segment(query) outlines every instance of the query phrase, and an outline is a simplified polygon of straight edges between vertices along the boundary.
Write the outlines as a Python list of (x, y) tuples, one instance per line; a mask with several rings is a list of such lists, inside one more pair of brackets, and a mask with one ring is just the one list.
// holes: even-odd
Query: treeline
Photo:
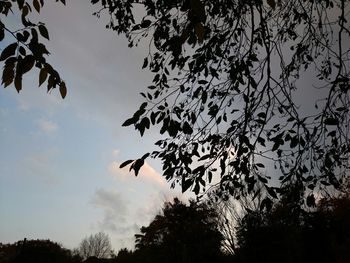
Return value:
[[(81, 243), (79, 248), (72, 251), (64, 248), (60, 244), (47, 240), (24, 240), (11, 244), (0, 244), (0, 263), (15, 262), (39, 263), (44, 262), (92, 263), (96, 262), (131, 263), (164, 262), (168, 263), (231, 262), (243, 263), (258, 262), (285, 262), (289, 263), (323, 262), (346, 263), (350, 262), (350, 192), (346, 191), (341, 194), (319, 198), (310, 201), (309, 206), (304, 205), (304, 193), (296, 186), (285, 187), (282, 197), (268, 208), (261, 209), (260, 197), (244, 198), (239, 201), (228, 200), (199, 202), (191, 201), (187, 205), (175, 198), (172, 202), (166, 202), (160, 214), (156, 215), (152, 222), (147, 227), (141, 227), (139, 234), (135, 235), (135, 249), (132, 251), (125, 248), (114, 254), (110, 249), (110, 243), (107, 242), (108, 236), (100, 233), (84, 239)], [(97, 248), (96, 244), (106, 244), (103, 249)], [(93, 253), (89, 250), (95, 249)]]

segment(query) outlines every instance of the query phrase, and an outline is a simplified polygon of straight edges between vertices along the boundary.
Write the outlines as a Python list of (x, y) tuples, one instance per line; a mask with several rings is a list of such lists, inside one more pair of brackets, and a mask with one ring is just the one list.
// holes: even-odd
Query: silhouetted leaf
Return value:
[(144, 20), (142, 21), (140, 26), (143, 28), (146, 28), (150, 26), (152, 22), (149, 20)]
[(14, 43), (13, 43), (7, 46), (2, 52), (0, 56), (0, 61), (1, 61), (5, 60), (11, 56), (15, 55), (16, 50), (18, 46), (17, 42), (16, 42)]
[(49, 40), (49, 34), (47, 28), (42, 24), (41, 23), (38, 27), (40, 34), (45, 38)]
[(62, 98), (64, 99), (65, 98), (67, 94), (67, 90), (66, 85), (64, 81), (63, 80), (60, 84), (59, 90)]
[(22, 90), (22, 75), (18, 75), (18, 73), (17, 73), (15, 78), (14, 80), (14, 84), (17, 91), (17, 92), (21, 92), (19, 91)]
[(39, 77), (39, 87), (46, 81), (48, 74), (47, 70), (45, 69), (47, 68), (43, 68), (40, 70)]
[(137, 176), (141, 168), (144, 164), (144, 159), (138, 159), (134, 162), (133, 167), (135, 174), (135, 176)]
[(266, 166), (264, 164), (260, 163), (256, 163), (256, 167), (257, 166), (261, 168), (264, 168)]
[(20, 64), (21, 69), (21, 73), (24, 74), (31, 70), (33, 68), (35, 61), (33, 56), (31, 55), (27, 55), (29, 56), (25, 56), (24, 59), (19, 62)]
[(128, 119), (121, 125), (124, 126), (129, 126), (135, 123), (135, 121), (134, 117)]
[(33, 0), (33, 5), (35, 9), (39, 14), (40, 12), (40, 4), (38, 0)]
[(0, 23), (0, 41), (2, 41), (3, 40), (5, 36), (5, 32), (4, 28)]
[(194, 182), (190, 179), (187, 180), (183, 178), (181, 186), (182, 188), (182, 193), (186, 192), (192, 185), (193, 183)]
[(333, 118), (329, 117), (331, 118), (327, 118), (324, 120), (324, 124), (327, 125), (337, 125), (339, 124), (339, 120), (335, 118)]
[(122, 168), (132, 163), (133, 162), (135, 161), (133, 160), (128, 160), (124, 162), (118, 167), (121, 168)]

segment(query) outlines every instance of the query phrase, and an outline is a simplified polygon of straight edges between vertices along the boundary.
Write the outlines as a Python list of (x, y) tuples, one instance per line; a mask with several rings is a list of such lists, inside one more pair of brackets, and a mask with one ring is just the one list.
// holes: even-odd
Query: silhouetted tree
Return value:
[(115, 261), (118, 263), (130, 263), (134, 262), (133, 259), (133, 252), (127, 249), (128, 248), (124, 248), (120, 250), (119, 251)]
[(258, 188), (257, 194), (253, 195), (249, 193), (242, 194), (239, 200), (231, 197), (223, 199), (224, 198), (219, 198), (215, 195), (209, 195), (209, 203), (218, 214), (217, 226), (222, 234), (223, 236), (222, 248), (223, 252), (227, 255), (231, 255), (235, 254), (238, 248), (237, 231), (237, 225), (241, 222), (248, 212), (256, 211), (260, 210), (262, 200), (264, 199), (265, 195), (263, 188), (256, 184)]
[(324, 198), (315, 204), (315, 208), (308, 210), (300, 206), (301, 199), (298, 187), (290, 186), (281, 200), (274, 205), (270, 211), (249, 211), (244, 218), (240, 221), (237, 233), (238, 245), (239, 247), (235, 256), (236, 261), (245, 263), (252, 262), (289, 262), (293, 263), (314, 262), (349, 262), (350, 258), (349, 248), (350, 242), (350, 200), (348, 195), (344, 194), (329, 198)]
[(53, 242), (49, 240), (28, 240), (24, 239), (23, 241), (19, 241), (13, 244), (5, 244), (0, 246), (0, 263), (45, 263), (49, 262), (56, 263), (77, 263), (82, 262), (80, 258), (76, 256), (72, 256), (71, 252), (63, 247), (57, 243)]
[(100, 233), (92, 234), (88, 237), (85, 237), (81, 242), (78, 248), (79, 255), (84, 259), (86, 259), (90, 257), (102, 258), (106, 258), (110, 257), (112, 249), (111, 243), (110, 239), (108, 235), (102, 232), (98, 232)]
[(221, 251), (220, 251), (222, 236), (218, 229), (216, 224), (217, 216), (216, 212), (203, 203), (196, 203), (192, 200), (188, 206), (175, 198), (172, 203), (169, 202), (165, 203), (162, 213), (157, 215), (149, 225), (140, 229), (141, 233), (136, 235), (136, 246), (135, 257), (145, 262), (172, 262), (176, 263), (187, 262), (208, 262), (212, 261), (218, 262), (220, 259)]

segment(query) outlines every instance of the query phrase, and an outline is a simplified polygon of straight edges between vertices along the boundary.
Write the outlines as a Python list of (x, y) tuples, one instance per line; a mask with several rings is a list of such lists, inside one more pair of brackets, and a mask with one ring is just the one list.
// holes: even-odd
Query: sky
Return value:
[[(125, 128), (120, 125), (136, 111), (142, 100), (139, 94), (151, 81), (151, 74), (141, 68), (145, 52), (142, 47), (129, 49), (125, 38), (105, 29), (105, 20), (91, 16), (96, 9), (88, 3), (89, 1), (67, 1), (67, 6), (47, 0), (40, 16), (34, 15), (33, 20), (45, 22), (50, 34), (50, 41), (45, 43), (51, 53), (48, 60), (58, 71), (67, 84), (68, 96), (62, 100), (57, 89), (48, 94), (43, 86), (38, 89), (38, 72), (29, 73), (24, 78), (23, 90), (18, 94), (13, 86), (0, 90), (0, 243), (11, 243), (23, 239), (50, 239), (70, 249), (75, 248), (84, 237), (102, 231), (109, 235), (115, 252), (124, 247), (132, 248), (134, 243), (134, 235), (142, 225), (148, 225), (150, 221), (161, 209), (163, 202), (180, 195), (180, 191), (170, 189), (170, 185), (160, 176), (160, 164), (151, 160), (143, 167), (138, 178), (126, 169), (119, 169), (119, 164), (126, 160), (139, 157), (155, 148), (153, 144), (159, 137), (156, 131), (151, 131), (142, 137), (132, 127)], [(9, 22), (15, 29), (16, 17), (10, 17)]]

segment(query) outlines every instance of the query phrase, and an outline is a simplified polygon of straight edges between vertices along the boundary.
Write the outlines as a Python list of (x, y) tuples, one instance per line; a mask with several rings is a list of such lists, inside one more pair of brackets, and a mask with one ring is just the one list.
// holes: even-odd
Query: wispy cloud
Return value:
[(54, 160), (58, 153), (56, 149), (52, 149), (45, 151), (41, 152), (33, 153), (25, 158), (24, 159), (22, 165), (25, 167), (26, 175), (32, 176), (39, 179), (39, 178), (45, 183), (52, 185), (56, 185), (59, 181), (59, 177), (56, 176), (56, 170), (54, 166)]
[(123, 199), (122, 195), (118, 192), (114, 190), (108, 190), (103, 188), (99, 188), (101, 189), (96, 190), (90, 202), (92, 205), (98, 208), (103, 209), (103, 219), (97, 223), (100, 228), (107, 231), (118, 232), (116, 233), (123, 232), (122, 229), (124, 229), (127, 222), (128, 209), (127, 208), (127, 201)]
[(39, 120), (38, 121), (38, 125), (41, 131), (42, 131), (46, 133), (52, 133), (58, 130), (58, 125), (54, 122), (49, 120), (41, 119)]

